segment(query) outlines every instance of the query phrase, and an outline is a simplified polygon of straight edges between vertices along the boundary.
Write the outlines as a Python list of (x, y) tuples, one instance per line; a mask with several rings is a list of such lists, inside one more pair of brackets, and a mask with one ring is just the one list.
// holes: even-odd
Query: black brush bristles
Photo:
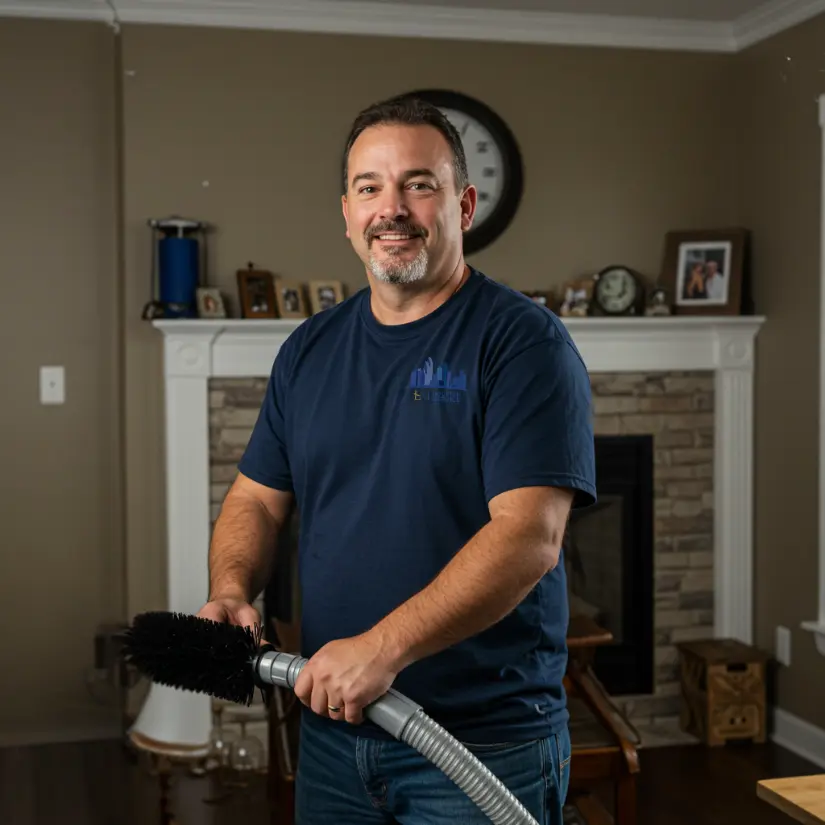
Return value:
[(205, 694), (239, 704), (251, 705), (256, 685), (253, 665), (260, 651), (261, 629), (235, 626), (187, 614), (162, 611), (152, 611), (135, 616), (130, 628), (124, 634), (124, 653), (127, 661), (131, 663), (142, 673), (159, 684)]

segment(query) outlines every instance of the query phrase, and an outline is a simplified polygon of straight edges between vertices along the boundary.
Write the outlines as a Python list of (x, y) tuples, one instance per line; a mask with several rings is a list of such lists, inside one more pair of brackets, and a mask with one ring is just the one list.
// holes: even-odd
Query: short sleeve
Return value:
[(263, 485), (286, 492), (294, 492), (287, 448), (286, 425), (287, 384), (284, 351), (283, 347), (276, 357), (259, 413), (250, 438), (238, 467), (243, 474)]
[(574, 489), (573, 508), (588, 506), (596, 502), (595, 457), (590, 379), (579, 353), (569, 341), (556, 339), (533, 344), (501, 365), (490, 379), (486, 392), (482, 446), (482, 468), (487, 501), (507, 490), (528, 486), (549, 486)]

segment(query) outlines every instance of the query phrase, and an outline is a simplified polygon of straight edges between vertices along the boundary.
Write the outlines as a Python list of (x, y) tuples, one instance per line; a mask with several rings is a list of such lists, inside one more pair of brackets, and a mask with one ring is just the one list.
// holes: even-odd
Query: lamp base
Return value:
[(159, 825), (179, 825), (174, 815), (171, 802), (171, 770), (159, 769), (160, 797), (159, 801), (160, 805), (160, 821)]

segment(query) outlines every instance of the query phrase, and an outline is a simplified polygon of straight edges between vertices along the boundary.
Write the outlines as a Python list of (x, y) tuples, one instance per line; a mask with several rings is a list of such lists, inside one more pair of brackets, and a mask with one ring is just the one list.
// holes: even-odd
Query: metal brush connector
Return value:
[(262, 685), (275, 685), (289, 689), (293, 689), (302, 668), (308, 660), (304, 657), (279, 651), (270, 645), (263, 649), (254, 662), (254, 673), (257, 682)]

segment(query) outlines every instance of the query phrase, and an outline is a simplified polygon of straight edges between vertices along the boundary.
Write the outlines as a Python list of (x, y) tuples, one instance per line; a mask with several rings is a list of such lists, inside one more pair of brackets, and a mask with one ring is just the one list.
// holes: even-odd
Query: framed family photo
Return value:
[(716, 315), (739, 315), (743, 312), (744, 283), (747, 273), (745, 267), (748, 238), (747, 230), (739, 228), (699, 231), (673, 231), (666, 234), (663, 267), (660, 282), (672, 297), (673, 314)]

